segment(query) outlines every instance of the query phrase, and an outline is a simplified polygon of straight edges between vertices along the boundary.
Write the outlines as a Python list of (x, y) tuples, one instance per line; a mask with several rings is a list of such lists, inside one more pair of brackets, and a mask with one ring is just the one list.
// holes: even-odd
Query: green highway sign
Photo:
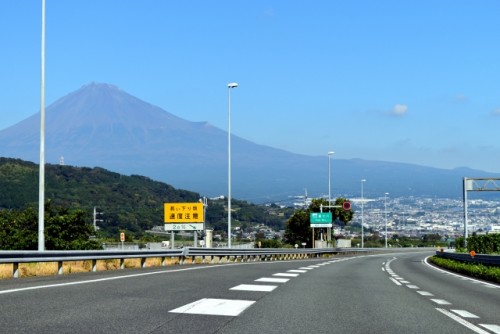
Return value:
[(331, 212), (322, 213), (314, 212), (310, 214), (310, 219), (311, 227), (332, 227), (332, 216)]

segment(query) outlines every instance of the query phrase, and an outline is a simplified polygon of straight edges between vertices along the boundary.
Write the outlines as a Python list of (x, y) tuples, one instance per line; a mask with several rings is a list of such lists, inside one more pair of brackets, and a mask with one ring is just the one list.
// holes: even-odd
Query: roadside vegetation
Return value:
[(441, 258), (437, 256), (429, 257), (430, 262), (442, 268), (458, 273), (468, 276), (487, 281), (495, 282), (496, 283), (500, 283), (500, 267), (492, 266), (488, 266), (480, 264), (470, 263)]
[[(500, 283), (500, 266), (495, 266), (464, 262), (442, 258), (438, 256), (434, 256), (428, 259), (434, 264), (445, 269), (472, 277), (491, 282)], [(467, 247), (465, 247), (464, 237), (456, 239), (456, 253), (469, 253), (473, 252), (476, 254), (500, 255), (500, 234), (488, 234), (486, 235), (474, 235), (468, 238), (467, 239)]]

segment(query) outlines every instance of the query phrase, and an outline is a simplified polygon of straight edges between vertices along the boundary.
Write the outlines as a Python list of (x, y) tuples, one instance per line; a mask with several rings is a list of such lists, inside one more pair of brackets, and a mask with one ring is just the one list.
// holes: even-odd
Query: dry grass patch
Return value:
[[(19, 263), (19, 277), (31, 277), (57, 275), (58, 271), (58, 262), (41, 262), (39, 263)], [(92, 260), (87, 260), (85, 261), (73, 261), (63, 262), (63, 274), (67, 274), (88, 272), (92, 271)], [(97, 271), (120, 270), (120, 259), (109, 259), (107, 260), (97, 260), (96, 269)], [(0, 279), (8, 279), (13, 277), (13, 264), (0, 264)], [(123, 264), (124, 268), (141, 268), (141, 258), (131, 258), (127, 259), (124, 259)], [(161, 267), (162, 263), (162, 257), (155, 257), (153, 258), (146, 258), (145, 267), (151, 268), (154, 267)], [(177, 257), (165, 257), (165, 266), (174, 265), (178, 265), (181, 260)], [(201, 263), (201, 258), (198, 262), (193, 258), (188, 258), (185, 263)]]

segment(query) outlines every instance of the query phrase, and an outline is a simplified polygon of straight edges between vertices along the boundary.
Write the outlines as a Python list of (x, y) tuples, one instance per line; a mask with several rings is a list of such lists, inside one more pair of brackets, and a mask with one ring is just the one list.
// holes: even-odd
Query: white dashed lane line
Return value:
[(245, 284), (241, 284), (239, 285), (229, 289), (231, 290), (248, 291), (254, 291), (269, 292), (274, 290), (277, 286), (271, 285), (253, 285)]
[[(219, 299), (209, 298), (204, 298), (169, 311), (170, 313), (193, 314), (205, 315), (228, 316), (237, 316), (257, 301), (245, 300)], [(274, 277), (262, 277), (255, 280), (255, 282), (274, 283), (286, 283), (292, 278), (294, 278), (315, 268), (320, 268), (320, 267), (331, 263), (326, 262), (308, 266), (290, 270), (284, 273), (276, 273), (271, 275)], [(271, 292), (279, 286), (275, 285), (252, 284), (241, 284), (229, 289), (231, 291), (244, 291), (267, 292)]]
[[(436, 310), (475, 332), (479, 334), (489, 334), (491, 333), (500, 334), (500, 326), (493, 324), (484, 324), (480, 323), (476, 325), (464, 319), (480, 319), (480, 317), (466, 310), (462, 310), (454, 309), (448, 310), (441, 308), (436, 308)], [(422, 296), (434, 297), (434, 295), (427, 291), (421, 291), (416, 285), (412, 285), (410, 282), (405, 280), (393, 272), (390, 267), (390, 263), (397, 258), (394, 258), (381, 265), (383, 265), (382, 270), (387, 272), (391, 277), (388, 278), (397, 285), (405, 284), (407, 288), (418, 290), (416, 292)], [(447, 274), (465, 280), (480, 284), (488, 288), (498, 288), (495, 285), (478, 281), (473, 279), (460, 277), (459, 275), (446, 272), (439, 269), (435, 269)], [(452, 305), (451, 303), (443, 299), (438, 299), (430, 298), (431, 301), (439, 305)], [(488, 331), (481, 329), (480, 326), (488, 330)], [(428, 265), (427, 260), (424, 261), (424, 263)]]
[(433, 299), (431, 298), (430, 300), (439, 305), (451, 305), (451, 303), (445, 300), (441, 299)]
[(395, 279), (391, 277), (390, 276), (390, 280), (394, 282), (395, 284), (399, 286), (402, 285), (400, 282)]
[(473, 324), (458, 316), (444, 309), (437, 308), (436, 310), (456, 321), (466, 327), (472, 330), (476, 333), (481, 334), (490, 334), (490, 333)]
[(479, 318), (478, 316), (471, 313), (465, 310), (457, 310), (451, 309), (451, 311), (455, 313), (464, 318)]
[(416, 292), (423, 296), (435, 296), (431, 293), (426, 291), (418, 291)]
[(237, 316), (246, 309), (252, 305), (256, 301), (242, 300), (216, 299), (204, 298), (194, 302), (175, 309), (170, 311), (170, 313), (195, 314), (206, 315), (233, 316)]
[(305, 273), (308, 271), (306, 270), (302, 270), (297, 269), (293, 270), (289, 270), (286, 272), (295, 273)]
[(276, 273), (274, 274), (273, 275), (273, 276), (290, 277), (297, 277), (301, 274), (291, 273)]
[(289, 281), (291, 279), (285, 278), (278, 278), (265, 277), (254, 280), (257, 282), (277, 283), (285, 283)]
[[(218, 299), (210, 298), (204, 298), (196, 301), (170, 311), (168, 312), (173, 313), (207, 315), (226, 316), (237, 316), (246, 309), (255, 303), (255, 301), (247, 300)], [(276, 273), (272, 276), (282, 276), (280, 277), (262, 277), (255, 280), (255, 282), (278, 283), (287, 283), (291, 278), (281, 278), (284, 277), (297, 277), (302, 273), (309, 272), (305, 269), (297, 269), (295, 270), (290, 270), (285, 273)], [(250, 284), (241, 284), (229, 289), (231, 291), (271, 292), (279, 286), (275, 285)]]

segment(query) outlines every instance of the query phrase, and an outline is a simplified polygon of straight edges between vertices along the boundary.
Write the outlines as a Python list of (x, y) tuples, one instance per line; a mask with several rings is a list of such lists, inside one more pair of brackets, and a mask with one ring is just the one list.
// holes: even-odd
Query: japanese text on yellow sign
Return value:
[(203, 203), (164, 203), (164, 223), (177, 223), (200, 222), (204, 221)]

